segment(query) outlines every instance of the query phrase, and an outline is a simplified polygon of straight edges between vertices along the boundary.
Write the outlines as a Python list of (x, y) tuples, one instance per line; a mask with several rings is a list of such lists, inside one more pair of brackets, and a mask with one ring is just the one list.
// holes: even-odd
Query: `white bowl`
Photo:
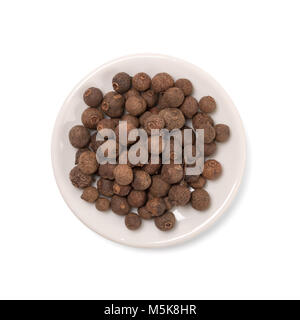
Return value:
[[(159, 247), (177, 244), (192, 238), (213, 224), (227, 209), (237, 193), (242, 178), (245, 165), (246, 153), (245, 132), (239, 114), (230, 98), (221, 86), (208, 74), (196, 66), (180, 59), (168, 56), (153, 54), (139, 54), (124, 57), (105, 64), (94, 71), (79, 83), (68, 96), (60, 111), (55, 124), (52, 140), (52, 163), (57, 184), (62, 195), (69, 207), (80, 220), (91, 229), (104, 237), (122, 244), (138, 247)], [(69, 144), (68, 133), (71, 127), (77, 124), (81, 124), (81, 113), (86, 107), (82, 99), (83, 93), (87, 88), (92, 86), (99, 87), (104, 93), (112, 90), (111, 83), (112, 77), (121, 70), (132, 75), (142, 71), (152, 76), (160, 72), (168, 72), (176, 79), (184, 77), (190, 79), (194, 86), (194, 96), (198, 99), (206, 95), (210, 95), (214, 97), (217, 103), (217, 109), (213, 115), (215, 123), (224, 123), (229, 125), (231, 129), (230, 139), (225, 143), (219, 143), (217, 153), (212, 156), (223, 164), (223, 173), (217, 181), (208, 181), (205, 188), (211, 194), (211, 205), (208, 210), (201, 212), (194, 210), (191, 206), (183, 207), (178, 207), (173, 211), (177, 219), (177, 223), (174, 229), (166, 232), (159, 231), (152, 221), (143, 220), (140, 228), (135, 231), (128, 230), (124, 223), (124, 217), (117, 215), (110, 211), (103, 213), (98, 211), (93, 204), (87, 203), (80, 198), (82, 191), (73, 187), (69, 180), (69, 173), (74, 165), (75, 149)]]

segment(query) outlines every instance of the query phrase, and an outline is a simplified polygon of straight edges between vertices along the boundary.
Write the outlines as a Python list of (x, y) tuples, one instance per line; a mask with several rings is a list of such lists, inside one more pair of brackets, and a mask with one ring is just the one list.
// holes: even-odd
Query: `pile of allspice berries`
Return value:
[[(113, 76), (112, 83), (113, 91), (103, 94), (99, 88), (93, 87), (87, 88), (83, 95), (83, 100), (88, 107), (83, 111), (81, 118), (82, 124), (72, 127), (69, 133), (69, 139), (72, 146), (77, 149), (75, 160), (75, 167), (70, 171), (69, 178), (74, 186), (83, 190), (81, 198), (90, 203), (94, 203), (96, 208), (100, 211), (106, 211), (110, 209), (115, 213), (124, 217), (126, 227), (131, 230), (137, 230), (141, 225), (143, 220), (153, 220), (157, 228), (163, 231), (167, 231), (175, 227), (176, 219), (171, 210), (176, 206), (185, 206), (190, 203), (195, 210), (204, 211), (210, 206), (210, 196), (204, 188), (207, 180), (213, 180), (219, 177), (222, 172), (221, 164), (213, 159), (206, 159), (215, 153), (217, 146), (216, 142), (225, 142), (229, 138), (230, 130), (226, 124), (215, 124), (210, 114), (214, 112), (217, 107), (216, 101), (210, 96), (204, 96), (198, 101), (192, 96), (193, 84), (187, 79), (179, 79), (175, 81), (172, 76), (167, 73), (158, 73), (151, 79), (148, 74), (141, 72), (132, 77), (123, 71)], [(186, 175), (185, 170), (188, 165), (184, 163), (180, 164), (171, 163), (167, 164), (122, 164), (114, 163), (98, 164), (96, 154), (97, 150), (104, 142), (97, 139), (97, 132), (106, 128), (114, 130), (118, 139), (119, 124), (121, 120), (127, 122), (127, 132), (135, 128), (143, 128), (149, 135), (148, 141), (150, 146), (152, 129), (178, 129), (182, 130), (188, 128), (187, 122), (191, 122), (194, 129), (204, 129), (204, 152), (205, 160), (202, 175)], [(194, 152), (195, 136), (189, 146)], [(171, 146), (171, 161), (176, 158)], [(163, 152), (161, 144), (158, 152)], [(129, 142), (129, 147), (135, 142)]]

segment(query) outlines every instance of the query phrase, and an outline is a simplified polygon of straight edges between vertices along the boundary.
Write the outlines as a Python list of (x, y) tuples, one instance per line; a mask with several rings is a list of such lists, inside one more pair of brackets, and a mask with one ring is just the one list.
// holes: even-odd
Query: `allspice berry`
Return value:
[(133, 177), (132, 187), (136, 190), (142, 191), (147, 189), (150, 187), (152, 180), (149, 174), (143, 170), (142, 170), (136, 169), (138, 170), (134, 170)]
[(214, 127), (216, 134), (216, 138), (215, 136), (216, 141), (220, 142), (224, 142), (228, 140), (230, 134), (230, 130), (228, 126), (224, 124), (218, 124)]
[(187, 97), (186, 97), (180, 108), (180, 109), (186, 118), (191, 119), (198, 111), (199, 106), (197, 101), (194, 97), (190, 96), (189, 96)]
[(143, 113), (139, 118), (139, 122), (141, 127), (144, 127), (145, 123), (147, 119), (148, 118), (153, 115), (150, 111), (147, 111)]
[(121, 120), (123, 121), (127, 121), (127, 123), (129, 122), (136, 128), (138, 128), (140, 124), (139, 118), (136, 117), (129, 114), (126, 114), (122, 116)]
[(86, 109), (85, 109), (81, 117), (82, 122), (85, 127), (91, 129), (96, 129), (97, 127), (98, 122), (104, 118), (102, 117), (104, 117), (102, 112), (96, 108), (91, 107)]
[(111, 208), (113, 212), (119, 215), (125, 215), (129, 213), (131, 209), (130, 205), (129, 205), (127, 200), (125, 197), (121, 197), (117, 195), (114, 195), (111, 200)]
[(130, 206), (138, 208), (144, 206), (145, 202), (146, 204), (147, 196), (145, 191), (131, 190), (127, 198), (127, 200)]
[(156, 164), (150, 162), (150, 163), (144, 165), (143, 170), (149, 174), (149, 175), (153, 175), (157, 173), (161, 167), (161, 164), (160, 163)]
[(104, 129), (109, 129), (114, 130), (116, 126), (115, 122), (111, 119), (105, 118), (106, 119), (102, 119), (98, 122), (97, 127), (97, 131), (100, 131)]
[(150, 88), (151, 84), (151, 78), (146, 73), (142, 72), (141, 72), (137, 74), (132, 78), (132, 84), (133, 88), (134, 88), (139, 91), (145, 91)]
[(152, 218), (152, 214), (145, 208), (147, 207), (141, 207), (136, 211), (138, 211), (138, 215), (142, 218), (146, 220), (150, 220)]
[(182, 128), (185, 124), (185, 118), (181, 110), (180, 110), (176, 108), (166, 108), (162, 110), (161, 110), (159, 114), (159, 116), (163, 118), (165, 122), (165, 127), (169, 130), (178, 129)]
[(154, 220), (156, 227), (162, 231), (168, 231), (174, 228), (176, 221), (174, 214), (171, 212), (166, 212), (166, 213), (160, 216), (155, 218)]
[(181, 181), (183, 178), (184, 171), (182, 166), (179, 164), (164, 164), (162, 167), (161, 176), (163, 180), (169, 184), (175, 184)]
[(202, 189), (196, 189), (192, 192), (191, 201), (192, 207), (197, 210), (201, 211), (205, 210), (209, 207), (210, 203), (210, 197), (206, 190)]
[(146, 101), (140, 96), (131, 96), (126, 100), (125, 107), (128, 113), (134, 116), (138, 116), (144, 113), (147, 107)]
[(121, 196), (127, 196), (131, 190), (133, 188), (129, 185), (123, 186), (116, 183), (114, 183), (113, 188), (114, 194)]
[(125, 100), (122, 95), (115, 92), (106, 95), (103, 100), (101, 107), (102, 111), (108, 116), (112, 118), (116, 118), (120, 117), (123, 113), (124, 112), (124, 108)]
[(212, 126), (214, 125), (214, 121), (213, 120), (209, 115), (202, 113), (198, 113), (192, 118), (192, 122), (194, 129), (200, 129), (200, 127), (204, 124), (210, 124)]
[(213, 140), (211, 143), (204, 143), (204, 156), (206, 157), (210, 156), (216, 152), (217, 145), (216, 144)]
[(131, 230), (135, 230), (139, 228), (141, 225), (141, 217), (134, 213), (129, 213), (125, 218), (125, 224), (127, 228)]
[(107, 211), (109, 209), (110, 205), (110, 201), (108, 199), (104, 198), (98, 198), (96, 201), (95, 206), (97, 210), (102, 211)]
[(93, 181), (92, 176), (85, 174), (76, 166), (70, 172), (69, 177), (71, 182), (75, 187), (83, 189), (91, 185)]
[(70, 131), (69, 132), (69, 140), (72, 146), (76, 148), (84, 148), (89, 143), (90, 139), (90, 134), (88, 129), (81, 125), (77, 125), (73, 127), (72, 127)]
[(180, 88), (183, 92), (185, 96), (191, 95), (193, 90), (193, 86), (190, 80), (186, 79), (177, 79), (175, 83), (175, 87)]
[(199, 125), (197, 129), (203, 129), (204, 131), (204, 143), (211, 143), (215, 138), (215, 134), (216, 136), (215, 130), (213, 126), (207, 123), (205, 124), (203, 124)]
[(100, 178), (97, 182), (97, 187), (99, 194), (103, 195), (107, 197), (109, 197), (113, 196), (114, 193), (113, 188), (113, 181), (106, 179)]
[(84, 152), (89, 151), (91, 151), (87, 148), (80, 148), (82, 149), (78, 149), (75, 155), (75, 165), (77, 165), (79, 160), (80, 155)]
[(98, 198), (98, 190), (94, 187), (91, 186), (84, 189), (82, 194), (81, 197), (84, 200), (91, 203), (95, 202)]
[(216, 103), (214, 99), (210, 96), (204, 96), (206, 97), (202, 97), (199, 102), (199, 107), (202, 112), (206, 113), (210, 113), (214, 111), (215, 111), (216, 107)]
[(159, 114), (160, 110), (158, 106), (157, 106), (150, 108), (149, 111), (150, 112), (153, 114)]
[(79, 158), (78, 168), (85, 174), (91, 175), (91, 174), (95, 173), (98, 169), (99, 165), (96, 158), (96, 153), (92, 151), (87, 151), (83, 153), (82, 153)]
[(178, 206), (184, 206), (188, 204), (190, 200), (191, 196), (191, 193), (188, 187), (181, 185), (175, 185), (171, 187), (168, 194), (168, 197), (170, 201), (174, 201)]
[(132, 88), (130, 89), (123, 95), (126, 100), (130, 97), (133, 96), (140, 96), (139, 90), (138, 92), (135, 88)]
[(164, 120), (161, 116), (157, 115), (152, 115), (151, 113), (151, 116), (147, 117), (144, 123), (144, 127), (145, 129), (148, 134), (151, 134), (151, 130), (158, 129), (158, 130), (163, 129), (165, 125), (165, 121)]
[[(137, 141), (135, 140), (137, 139), (129, 140), (129, 137), (130, 131), (136, 129), (136, 128), (133, 124), (132, 122), (128, 122), (127, 120), (127, 135), (126, 133), (127, 138), (127, 142), (128, 146), (129, 144), (133, 144)], [(120, 135), (120, 125), (118, 125), (115, 130), (116, 139), (117, 143), (118, 141), (121, 143), (119, 144), (123, 144), (123, 140), (121, 140), (119, 141)], [(125, 144), (125, 141), (124, 142)]]
[(152, 177), (152, 184), (149, 190), (152, 195), (159, 198), (161, 197), (165, 197), (168, 193), (170, 188), (170, 184), (169, 184), (165, 181), (162, 179), (161, 175), (156, 175)]
[(117, 165), (115, 164), (108, 163), (104, 164), (100, 164), (99, 167), (98, 172), (99, 176), (105, 179), (114, 180), (114, 170)]
[(183, 103), (184, 99), (184, 94), (182, 90), (176, 87), (171, 87), (173, 88), (169, 88), (166, 92), (165, 91), (162, 97), (162, 105), (167, 107), (172, 108), (178, 107)]
[(164, 200), (161, 198), (154, 198), (152, 199), (147, 201), (146, 205), (146, 209), (150, 212), (153, 217), (159, 216), (163, 214), (165, 212), (166, 208), (166, 206)]
[(129, 90), (131, 86), (131, 78), (128, 74), (124, 72), (119, 72), (121, 73), (118, 73), (113, 77), (112, 82), (113, 89), (117, 92), (122, 94)]
[(91, 137), (89, 145), (89, 148), (96, 153), (98, 149), (105, 141), (98, 140), (98, 136), (96, 131)]
[(152, 89), (156, 92), (161, 92), (165, 91), (170, 88), (174, 86), (174, 81), (172, 77), (167, 73), (159, 73), (155, 75), (152, 80)]
[(199, 176), (198, 180), (193, 182), (190, 182), (189, 184), (192, 188), (196, 189), (200, 189), (204, 187), (206, 183), (206, 179), (202, 176)]
[(114, 175), (116, 182), (117, 183), (121, 185), (129, 185), (133, 180), (133, 172), (131, 168), (126, 164), (119, 164), (115, 167), (114, 171)]
[(85, 91), (83, 95), (83, 99), (86, 104), (91, 107), (97, 107), (101, 104), (103, 97), (103, 95), (100, 89), (94, 87), (90, 87)]
[(221, 175), (222, 171), (222, 167), (220, 163), (217, 161), (212, 159), (204, 162), (204, 166), (202, 174), (203, 177), (209, 180), (213, 180), (217, 178)]
[(155, 106), (158, 100), (158, 94), (152, 89), (150, 89), (146, 91), (141, 93), (141, 95), (144, 99), (146, 101), (148, 109), (149, 108), (151, 108)]

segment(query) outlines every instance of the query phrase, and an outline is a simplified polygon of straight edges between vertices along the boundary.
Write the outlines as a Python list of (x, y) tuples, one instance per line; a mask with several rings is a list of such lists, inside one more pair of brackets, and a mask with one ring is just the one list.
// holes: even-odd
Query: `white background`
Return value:
[[(299, 1), (140, 1), (2, 1), (0, 5), (0, 66), (1, 118), (0, 235), (0, 299), (18, 298), (37, 299), (53, 298), (114, 299), (192, 299), (300, 298), (300, 269), (299, 150), (300, 18)], [(247, 168), (239, 193), (233, 204), (215, 226), (195, 239), (182, 245), (163, 249), (135, 249), (113, 243), (98, 236), (81, 224), (66, 206), (56, 186), (52, 171), (50, 156), (51, 135), (56, 116), (65, 98), (71, 90), (87, 73), (109, 60), (128, 54), (142, 52), (163, 53), (179, 57), (198, 65), (220, 82), (236, 104), (243, 120), (247, 136)]]

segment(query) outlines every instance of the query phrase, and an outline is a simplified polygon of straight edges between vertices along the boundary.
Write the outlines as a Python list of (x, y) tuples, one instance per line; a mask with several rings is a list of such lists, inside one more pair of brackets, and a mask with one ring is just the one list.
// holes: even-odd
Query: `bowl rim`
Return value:
[[(51, 160), (53, 172), (56, 184), (64, 201), (75, 216), (86, 226), (91, 230), (105, 239), (107, 239), (119, 244), (137, 248), (156, 248), (172, 246), (181, 243), (188, 241), (205, 231), (215, 223), (225, 212), (229, 208), (237, 194), (239, 189), (245, 172), (247, 152), (246, 141), (246, 135), (244, 126), (238, 110), (230, 97), (223, 87), (208, 73), (198, 66), (183, 59), (168, 55), (155, 53), (139, 53), (126, 55), (113, 59), (95, 68), (75, 85), (63, 103), (56, 117), (51, 138)], [(55, 160), (55, 145), (58, 128), (63, 111), (67, 108), (68, 101), (73, 95), (82, 85), (85, 82), (93, 75), (103, 68), (128, 59), (133, 59), (136, 58), (162, 58), (176, 61), (182, 64), (186, 64), (199, 70), (213, 81), (217, 87), (221, 89), (233, 106), (232, 110), (236, 115), (240, 123), (241, 130), (239, 133), (242, 138), (242, 151), (241, 149), (242, 160), (241, 167), (238, 178), (224, 206), (212, 217), (203, 223), (199, 228), (195, 229), (191, 232), (184, 234), (183, 236), (174, 238), (164, 242), (149, 244), (130, 243), (119, 241), (95, 230), (84, 221), (76, 214), (68, 200), (67, 200), (61, 187), (58, 181), (57, 170)]]

